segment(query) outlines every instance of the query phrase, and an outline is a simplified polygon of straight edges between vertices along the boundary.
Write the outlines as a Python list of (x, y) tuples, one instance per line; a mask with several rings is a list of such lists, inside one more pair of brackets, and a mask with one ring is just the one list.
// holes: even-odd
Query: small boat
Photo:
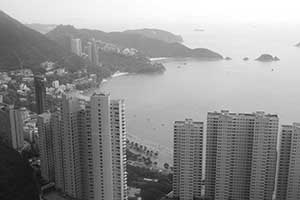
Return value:
[(193, 30), (196, 32), (202, 32), (206, 30), (199, 28), (198, 28)]

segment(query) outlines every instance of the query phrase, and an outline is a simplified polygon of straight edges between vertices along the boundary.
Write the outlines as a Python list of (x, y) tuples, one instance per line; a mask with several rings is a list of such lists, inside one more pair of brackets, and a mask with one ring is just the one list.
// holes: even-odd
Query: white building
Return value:
[(64, 191), (64, 182), (65, 184), (64, 177), (64, 171), (63, 159), (64, 159), (63, 155), (62, 132), (62, 118), (61, 111), (59, 108), (58, 110), (51, 114), (51, 125), (53, 137), (53, 154), (54, 166), (55, 176), (54, 180), (56, 188), (62, 191)]
[(62, 109), (53, 114), (52, 119), (54, 162), (56, 188), (60, 189), (62, 192), (74, 198), (89, 200), (127, 200), (127, 185), (126, 162), (126, 137), (125, 108), (123, 100), (111, 100), (108, 94), (93, 94), (90, 99), (83, 99), (75, 94), (63, 95), (62, 104)]
[(82, 43), (80, 39), (78, 38), (74, 39), (71, 39), (71, 52), (75, 53), (76, 55), (81, 56), (82, 54)]
[(57, 88), (59, 87), (59, 82), (60, 81), (56, 80), (52, 82), (52, 87)]
[(187, 119), (184, 121), (176, 121), (174, 124), (174, 163), (173, 186), (174, 196), (180, 200), (191, 200), (195, 198), (201, 198), (201, 190), (202, 168), (202, 158), (203, 136), (203, 122), (195, 122), (191, 119)]
[(300, 189), (299, 191), (300, 185), (300, 123), (294, 123), (293, 126), (293, 130), (291, 143), (289, 168), (288, 177), (287, 192), (286, 199), (289, 200), (293, 200), (300, 199)]
[(63, 95), (62, 102), (62, 117), (61, 115), (62, 124), (61, 128), (62, 134), (61, 138), (62, 150), (63, 165), (64, 173), (63, 171), (64, 179), (64, 193), (74, 198), (82, 198), (82, 180), (80, 152), (80, 141), (79, 137), (80, 137), (79, 127), (78, 114), (81, 109), (80, 102), (79, 104), (79, 99), (74, 96), (70, 95)]
[(111, 130), (112, 140), (112, 152), (113, 170), (114, 200), (126, 200), (128, 197), (127, 181), (126, 160), (127, 162), (126, 155), (126, 132), (125, 109), (125, 105), (124, 100), (111, 100), (110, 103)]
[(282, 125), (281, 130), (279, 147), (278, 164), (277, 186), (276, 189), (276, 199), (280, 200), (284, 200), (286, 199), (287, 191), (288, 180), (289, 170), (290, 161), (291, 149), (293, 130), (293, 126), (291, 125)]
[(238, 113), (231, 113), (227, 111), (216, 112), (208, 113), (207, 120), (207, 134), (206, 157), (206, 178), (205, 195), (207, 199), (223, 200), (224, 199), (238, 200), (242, 199), (259, 200), (271, 200), (274, 188), (276, 167), (276, 149), (278, 130), (278, 116), (266, 114), (262, 112), (258, 112), (250, 114)]
[(10, 137), (11, 147), (12, 147), (17, 150), (21, 150), (23, 148), (24, 142), (24, 134), (23, 127), (24, 125), (22, 115), (22, 110), (20, 109), (14, 109), (14, 107), (12, 106), (8, 106), (9, 108), (9, 113), (10, 129)]
[(126, 133), (124, 100), (111, 100), (108, 94), (93, 94), (86, 108), (86, 123), (87, 149), (84, 154), (87, 159), (85, 163), (87, 167), (85, 173), (88, 180), (83, 180), (88, 187), (86, 195), (87, 195), (86, 199), (101, 200), (127, 200), (127, 186), (126, 163)]
[(42, 177), (46, 180), (52, 182), (54, 181), (54, 171), (53, 150), (53, 136), (52, 134), (50, 121), (51, 119), (51, 114), (49, 113), (43, 113), (38, 116), (38, 120), (37, 123), (39, 136), (38, 141), (39, 151), (40, 149), (41, 173)]

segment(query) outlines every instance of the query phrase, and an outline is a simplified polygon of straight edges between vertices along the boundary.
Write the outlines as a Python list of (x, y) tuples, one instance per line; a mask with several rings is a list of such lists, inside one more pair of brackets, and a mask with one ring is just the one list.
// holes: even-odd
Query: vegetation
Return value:
[(168, 163), (164, 163), (164, 167), (165, 169), (169, 169), (169, 164)]
[(175, 35), (169, 32), (163, 30), (155, 29), (139, 29), (135, 30), (130, 30), (124, 31), (124, 33), (133, 34), (142, 35), (142, 36), (154, 39), (163, 41), (169, 43), (182, 43), (183, 41), (182, 37), (178, 35)]
[(21, 155), (16, 151), (7, 146), (3, 143), (0, 143), (0, 199), (3, 200), (39, 200), (39, 194), (40, 190), (36, 175), (33, 169), (25, 158), (24, 160)]
[(156, 39), (150, 38), (145, 36), (141, 34), (129, 34), (125, 32), (114, 32), (108, 33), (101, 31), (97, 30), (81, 29), (76, 29), (75, 27), (68, 25), (69, 26), (60, 25), (48, 33), (47, 32), (47, 36), (60, 44), (66, 44), (66, 36), (72, 35), (73, 36), (82, 39), (84, 42), (92, 38), (117, 45), (122, 47), (129, 48), (134, 48), (138, 50), (143, 54), (148, 57), (193, 57), (198, 59), (207, 60), (219, 60), (224, 58), (221, 55), (217, 53), (207, 49), (191, 49), (179, 43), (170, 43)]
[(0, 25), (1, 29), (0, 36), (0, 71), (4, 71), (17, 69), (24, 68), (29, 68), (36, 72), (43, 71), (40, 67), (40, 63), (48, 60), (55, 62), (60, 65), (62, 65), (71, 71), (75, 71), (81, 68), (84, 64), (81, 58), (63, 49), (57, 44), (43, 35), (25, 26), (16, 20), (12, 18), (6, 14), (2, 11), (0, 11)]
[(159, 64), (152, 64), (148, 59), (143, 56), (139, 55), (140, 56), (128, 56), (122, 55), (117, 53), (100, 51), (100, 54), (99, 58), (104, 67), (114, 72), (117, 71), (133, 73), (148, 73), (161, 72), (165, 71), (165, 69), (163, 65)]
[[(132, 187), (141, 188), (141, 196), (143, 200), (157, 200), (169, 193), (172, 189), (172, 174), (166, 175), (156, 171), (152, 171), (146, 168), (135, 167), (133, 166), (127, 165), (128, 181), (128, 186)], [(144, 178), (153, 179), (157, 179), (157, 182), (153, 181), (145, 181)]]

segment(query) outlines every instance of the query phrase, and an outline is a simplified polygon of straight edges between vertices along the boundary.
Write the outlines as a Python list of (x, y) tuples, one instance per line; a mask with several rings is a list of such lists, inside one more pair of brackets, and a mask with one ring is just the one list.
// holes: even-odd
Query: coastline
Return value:
[(97, 87), (90, 88), (86, 90), (82, 91), (82, 94), (85, 96), (91, 96), (92, 94), (100, 89), (103, 83), (104, 84), (106, 82), (107, 82), (112, 79), (115, 78), (122, 76), (130, 75), (130, 73), (126, 72), (122, 72), (118, 71), (116, 72), (107, 78), (102, 80), (98, 85)]
[(155, 58), (150, 58), (148, 59), (152, 62), (166, 60), (171, 58), (165, 57), (157, 57)]
[[(157, 161), (158, 165), (156, 166), (159, 168), (164, 169), (164, 164), (168, 162), (169, 166), (173, 166), (173, 156), (172, 149), (169, 148), (165, 146), (160, 145), (148, 140), (143, 139), (135, 135), (127, 133), (127, 138), (128, 140), (136, 142), (144, 146), (147, 146), (148, 149), (159, 152), (159, 153)], [(103, 79), (99, 84), (97, 87), (91, 88), (82, 92), (78, 92), (78, 96), (79, 95), (83, 98), (90, 98), (91, 95), (96, 92), (100, 90), (103, 84), (115, 78), (122, 76), (130, 75), (132, 73), (125, 72), (121, 72), (117, 71), (109, 77), (107, 79)], [(161, 58), (158, 60), (163, 61), (161, 60), (166, 60), (169, 58)]]
[(109, 77), (112, 78), (116, 78), (114, 77), (124, 76), (130, 74), (127, 72), (122, 72), (118, 71), (116, 72)]
[(151, 150), (156, 151), (159, 153), (158, 156), (158, 167), (163, 169), (164, 167), (164, 163), (168, 163), (171, 166), (173, 166), (173, 154), (171, 149), (165, 146), (160, 145), (148, 140), (142, 139), (139, 137), (138, 136), (127, 133), (127, 138), (129, 141), (133, 141), (142, 145), (145, 146)]

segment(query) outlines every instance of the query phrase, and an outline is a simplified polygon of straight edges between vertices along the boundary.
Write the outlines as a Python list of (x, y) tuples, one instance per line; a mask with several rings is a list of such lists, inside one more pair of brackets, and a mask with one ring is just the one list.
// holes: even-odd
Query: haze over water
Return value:
[[(265, 25), (243, 25), (237, 26), (221, 25), (193, 26), (180, 29), (174, 33), (181, 34), (189, 47), (201, 47), (208, 48), (233, 59), (232, 61), (201, 62), (193, 60), (183, 61), (176, 61), (165, 63), (166, 73), (158, 75), (131, 75), (114, 78), (104, 84), (100, 90), (111, 93), (112, 98), (124, 98), (126, 103), (127, 129), (128, 133), (171, 149), (173, 141), (173, 121), (189, 118), (206, 123), (207, 112), (225, 109), (235, 112), (246, 112), (263, 111), (280, 115), (280, 125), (300, 121), (300, 49), (293, 46), (300, 41), (300, 27), (279, 24), (275, 26)], [(253, 60), (263, 53), (269, 53), (280, 58), (280, 62), (263, 63)], [(205, 32), (194, 32), (194, 28), (204, 28)], [(243, 61), (243, 57), (250, 57), (249, 61)]]

